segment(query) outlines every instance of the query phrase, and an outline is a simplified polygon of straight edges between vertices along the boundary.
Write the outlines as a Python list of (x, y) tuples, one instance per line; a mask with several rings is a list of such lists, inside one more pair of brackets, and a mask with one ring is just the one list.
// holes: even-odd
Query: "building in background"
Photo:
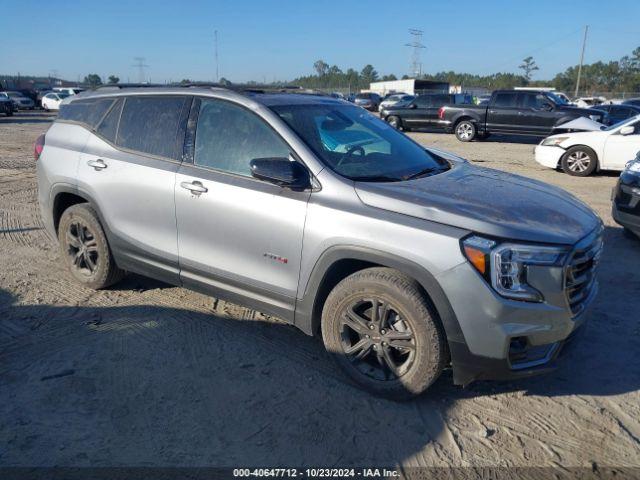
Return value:
[(414, 94), (433, 93), (449, 93), (449, 83), (415, 79), (407, 79), (403, 80), (400, 80), (373, 82), (370, 85), (369, 91), (383, 96), (389, 93), (404, 93), (414, 95)]

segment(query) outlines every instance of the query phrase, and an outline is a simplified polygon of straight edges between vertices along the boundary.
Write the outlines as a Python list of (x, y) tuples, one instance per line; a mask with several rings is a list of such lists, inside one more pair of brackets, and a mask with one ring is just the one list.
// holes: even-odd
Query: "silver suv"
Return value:
[(77, 281), (96, 290), (110, 286), (131, 271), (242, 304), (288, 321), (309, 335), (321, 334), (326, 347), (353, 381), (380, 395), (397, 398), (419, 394), (429, 387), (445, 368), (452, 368), (455, 384), (466, 384), (474, 380), (524, 377), (554, 369), (559, 354), (585, 320), (587, 308), (596, 294), (595, 270), (602, 247), (602, 223), (589, 207), (562, 190), (537, 181), (474, 166), (454, 155), (422, 146), (359, 107), (333, 98), (288, 93), (242, 92), (219, 88), (111, 88), (71, 96), (63, 103), (58, 119), (36, 143), (40, 207), (48, 229), (59, 241), (62, 259)]

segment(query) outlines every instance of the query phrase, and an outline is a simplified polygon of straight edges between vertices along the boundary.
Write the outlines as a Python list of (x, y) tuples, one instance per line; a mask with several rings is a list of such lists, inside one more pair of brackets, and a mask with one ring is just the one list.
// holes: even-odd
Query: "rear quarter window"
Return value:
[(58, 115), (58, 119), (76, 122), (83, 124), (92, 129), (95, 128), (114, 102), (115, 98), (104, 98), (100, 99), (79, 100), (61, 106), (60, 111)]

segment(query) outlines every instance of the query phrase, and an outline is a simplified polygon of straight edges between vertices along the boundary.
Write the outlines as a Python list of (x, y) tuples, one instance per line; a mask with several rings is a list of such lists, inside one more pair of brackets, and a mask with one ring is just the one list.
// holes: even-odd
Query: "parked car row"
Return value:
[(5, 92), (0, 92), (0, 96), (9, 99), (13, 104), (16, 110), (22, 110), (31, 109), (31, 110), (35, 108), (35, 103), (32, 99), (25, 96), (17, 91), (3, 91)]
[[(58, 110), (60, 102), (69, 95), (77, 94), (85, 90), (84, 89), (75, 87), (56, 87), (52, 89), (43, 89), (39, 90), (25, 89), (0, 91), (0, 101), (3, 99), (10, 101), (13, 106), (12, 112), (19, 110), (32, 110), (36, 108), (42, 108), (47, 111), (52, 110)], [(0, 108), (0, 112), (7, 110), (4, 108)]]

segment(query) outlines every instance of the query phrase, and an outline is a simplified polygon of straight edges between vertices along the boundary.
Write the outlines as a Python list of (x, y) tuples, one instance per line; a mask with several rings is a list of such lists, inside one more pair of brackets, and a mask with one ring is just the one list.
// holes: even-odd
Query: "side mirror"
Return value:
[(414, 103), (412, 103), (407, 107), (410, 109), (416, 109), (417, 107), (418, 106)]
[(280, 186), (298, 190), (303, 190), (310, 187), (311, 183), (309, 173), (306, 168), (299, 163), (282, 157), (273, 157), (271, 158), (257, 158), (250, 161), (251, 173), (253, 177), (273, 183)]
[(620, 135), (622, 135), (624, 136), (633, 134), (635, 130), (635, 127), (633, 126), (623, 126), (619, 131)]

